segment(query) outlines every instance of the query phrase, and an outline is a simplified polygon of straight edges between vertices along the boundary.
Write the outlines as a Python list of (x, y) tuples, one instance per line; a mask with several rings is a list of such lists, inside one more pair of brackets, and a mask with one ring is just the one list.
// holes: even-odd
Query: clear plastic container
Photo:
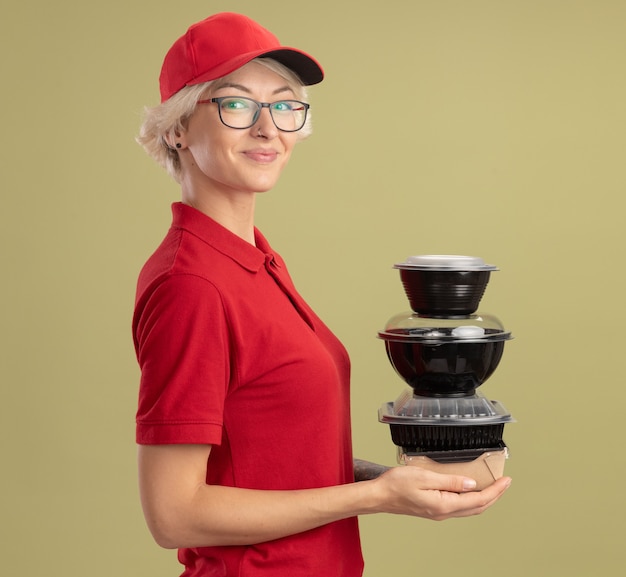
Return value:
[(511, 333), (505, 330), (503, 325), (499, 319), (493, 315), (487, 314), (473, 314), (461, 316), (431, 316), (418, 314), (411, 311), (406, 311), (395, 315), (388, 320), (383, 331), (379, 331), (378, 335), (381, 339), (404, 342), (416, 342), (438, 344), (457, 342), (461, 343), (466, 342), (508, 340), (512, 338)]
[(388, 424), (422, 424), (455, 425), (495, 424), (513, 422), (512, 416), (499, 401), (488, 399), (478, 392), (471, 396), (453, 397), (424, 397), (414, 395), (412, 389), (405, 389), (395, 401), (383, 404), (379, 410), (379, 421)]

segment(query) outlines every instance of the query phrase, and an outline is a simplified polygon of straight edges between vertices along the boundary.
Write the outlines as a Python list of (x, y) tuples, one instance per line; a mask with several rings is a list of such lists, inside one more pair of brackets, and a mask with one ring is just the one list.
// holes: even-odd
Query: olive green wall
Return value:
[(408, 308), (393, 263), (415, 253), (476, 254), (497, 265), (480, 310), (497, 315), (514, 335), (497, 370), (482, 391), (504, 403), (518, 421), (505, 427), (513, 486), (504, 499), (484, 516), (441, 523), (383, 515), (361, 519), (367, 577), (427, 575), (485, 577), (614, 575), (622, 559), (625, 522), (623, 429), (625, 352), (624, 259), (626, 4), (620, 0), (388, 0), (383, 3), (328, 0), (296, 4), (275, 1), (185, 2), (42, 0), (5, 6), (0, 24), (1, 96), (2, 288), (0, 439), (2, 443), (0, 573), (7, 575), (117, 577), (171, 577), (179, 573), (174, 554), (154, 545), (144, 525), (137, 497), (133, 419), (138, 376), (129, 330), (137, 270), (164, 233), (178, 189), (133, 141), (143, 105), (157, 102), (157, 78), (163, 53), (188, 24), (219, 10), (243, 11), (275, 31), (284, 42), (310, 51), (324, 64), (328, 79), (311, 90), (316, 134), (300, 146), (277, 189), (259, 199), (258, 224), (289, 263), (299, 289), (346, 344), (353, 359), (354, 445), (360, 457), (393, 465), (395, 456), (387, 428), (377, 422), (377, 408), (403, 390), (375, 334), (390, 316)]

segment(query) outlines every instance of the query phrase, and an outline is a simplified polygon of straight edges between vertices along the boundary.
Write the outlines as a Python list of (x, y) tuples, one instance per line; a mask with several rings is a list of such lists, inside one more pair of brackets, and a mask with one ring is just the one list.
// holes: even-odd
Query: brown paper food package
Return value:
[(508, 457), (508, 450), (505, 448), (501, 450), (489, 451), (484, 453), (475, 459), (470, 461), (441, 463), (433, 460), (425, 455), (419, 455), (401, 454), (399, 458), (400, 462), (410, 466), (416, 466), (436, 472), (448, 474), (462, 475), (476, 480), (477, 485), (476, 490), (482, 490), (499, 478), (503, 476), (505, 462)]

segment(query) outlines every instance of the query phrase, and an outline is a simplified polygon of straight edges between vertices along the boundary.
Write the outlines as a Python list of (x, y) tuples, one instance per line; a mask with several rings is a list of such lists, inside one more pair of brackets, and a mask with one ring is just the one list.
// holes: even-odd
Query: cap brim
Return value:
[(272, 58), (281, 63), (296, 73), (305, 85), (313, 85), (322, 81), (324, 77), (324, 73), (322, 67), (317, 61), (307, 54), (296, 49), (286, 47), (263, 54), (262, 57)]
[(242, 54), (228, 61), (224, 62), (201, 75), (189, 81), (186, 86), (195, 85), (226, 76), (256, 58), (272, 58), (284, 65), (295, 73), (300, 79), (304, 85), (311, 85), (316, 84), (322, 81), (324, 77), (324, 73), (322, 67), (315, 59), (303, 52), (294, 48), (285, 47), (281, 47), (273, 50), (261, 50)]

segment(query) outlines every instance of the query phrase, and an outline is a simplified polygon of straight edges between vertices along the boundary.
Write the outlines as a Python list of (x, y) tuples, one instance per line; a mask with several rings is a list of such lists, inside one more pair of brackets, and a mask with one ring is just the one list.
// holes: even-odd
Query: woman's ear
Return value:
[(175, 130), (166, 135), (165, 141), (170, 149), (177, 150), (181, 150), (187, 148), (187, 145), (185, 136), (186, 136), (184, 132), (181, 133), (179, 130)]

